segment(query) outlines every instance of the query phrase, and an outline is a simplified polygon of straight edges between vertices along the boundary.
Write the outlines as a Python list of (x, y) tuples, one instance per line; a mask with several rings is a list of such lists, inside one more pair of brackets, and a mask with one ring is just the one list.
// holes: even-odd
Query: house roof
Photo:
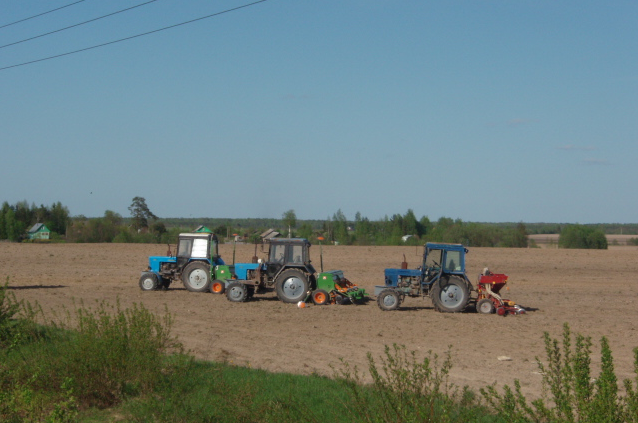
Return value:
[(203, 225), (201, 225), (197, 227), (194, 232), (203, 232), (212, 233), (212, 231), (207, 227)]
[(28, 232), (30, 233), (34, 233), (39, 231), (42, 229), (48, 231), (48, 228), (42, 223), (36, 223)]
[(280, 235), (280, 233), (273, 230), (274, 229), (269, 229), (260, 235), (261, 237), (265, 239), (269, 239), (274, 238)]

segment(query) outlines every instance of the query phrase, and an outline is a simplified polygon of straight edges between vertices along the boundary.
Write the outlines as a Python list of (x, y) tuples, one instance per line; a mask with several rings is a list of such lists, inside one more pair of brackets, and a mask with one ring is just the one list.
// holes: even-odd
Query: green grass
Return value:
[(381, 357), (368, 356), (367, 368), (362, 370), (343, 360), (333, 364), (333, 377), (307, 376), (269, 372), (237, 366), (227, 362), (202, 362), (185, 353), (180, 343), (171, 335), (172, 319), (167, 312), (161, 319), (138, 304), (124, 310), (117, 304), (97, 303), (91, 307), (81, 305), (66, 313), (65, 323), (37, 325), (38, 308), (16, 301), (4, 285), (0, 290), (0, 421), (64, 423), (79, 422), (363, 422), (545, 422), (638, 423), (638, 349), (634, 350), (636, 379), (623, 381), (625, 394), (620, 396), (611, 351), (605, 337), (600, 342), (601, 368), (595, 372), (591, 367), (592, 341), (579, 334), (574, 336), (565, 324), (561, 342), (544, 333), (546, 359), (537, 361), (547, 392), (542, 398), (530, 402), (522, 395), (518, 381), (511, 387), (487, 386), (478, 393), (448, 383), (448, 374), (453, 365), (450, 350), (441, 357), (431, 353), (422, 358), (402, 345), (387, 346)]

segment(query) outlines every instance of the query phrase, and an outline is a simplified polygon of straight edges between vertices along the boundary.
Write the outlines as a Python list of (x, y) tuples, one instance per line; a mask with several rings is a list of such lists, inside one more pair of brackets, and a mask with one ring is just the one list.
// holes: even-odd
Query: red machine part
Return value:
[[(516, 315), (525, 313), (525, 310), (508, 299), (503, 299), (500, 293), (501, 289), (507, 284), (508, 276), (504, 274), (490, 274), (480, 276), (477, 289), (478, 293), (477, 302), (477, 312), (488, 314), (496, 311), (496, 314), (503, 316), (510, 314)], [(493, 303), (491, 308), (489, 302)], [(484, 301), (481, 300), (490, 300)]]

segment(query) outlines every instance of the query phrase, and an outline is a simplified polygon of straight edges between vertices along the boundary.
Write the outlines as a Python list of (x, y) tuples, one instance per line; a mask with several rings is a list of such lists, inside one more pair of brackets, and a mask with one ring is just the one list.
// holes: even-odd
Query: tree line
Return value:
[(51, 232), (54, 239), (60, 239), (65, 235), (70, 216), (68, 208), (59, 202), (54, 203), (50, 206), (41, 205), (37, 207), (34, 203), (30, 205), (25, 201), (17, 202), (14, 206), (5, 201), (0, 210), (0, 240), (19, 241), (25, 237), (27, 231), (36, 223), (44, 223)]
[(488, 223), (470, 222), (444, 217), (432, 222), (427, 216), (417, 217), (412, 209), (376, 220), (372, 220), (357, 212), (353, 219), (348, 219), (340, 209), (324, 220), (298, 220), (293, 209), (283, 213), (280, 219), (158, 218), (148, 207), (144, 197), (134, 197), (129, 208), (130, 216), (126, 217), (108, 209), (102, 217), (70, 216), (69, 209), (58, 202), (49, 206), (30, 204), (23, 200), (13, 205), (4, 202), (0, 211), (0, 240), (20, 241), (26, 237), (26, 231), (36, 223), (43, 223), (50, 229), (52, 239), (84, 243), (118, 242), (123, 243), (174, 243), (179, 233), (190, 231), (201, 225), (207, 226), (223, 240), (239, 239), (250, 243), (261, 242), (261, 233), (272, 228), (283, 236), (303, 237), (315, 242), (331, 243), (343, 245), (421, 245), (427, 242), (459, 243), (474, 247), (497, 247), (520, 248), (528, 247), (528, 233), (560, 233), (559, 246), (563, 248), (607, 248), (605, 233), (638, 233), (638, 225), (630, 224), (585, 225), (542, 223)]

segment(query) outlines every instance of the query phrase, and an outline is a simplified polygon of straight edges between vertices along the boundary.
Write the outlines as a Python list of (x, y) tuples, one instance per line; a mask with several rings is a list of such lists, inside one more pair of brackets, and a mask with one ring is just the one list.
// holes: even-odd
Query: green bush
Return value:
[(8, 276), (4, 285), (0, 287), (0, 350), (6, 351), (14, 348), (23, 343), (33, 339), (38, 335), (38, 328), (35, 321), (36, 316), (40, 313), (39, 308), (17, 300), (14, 294), (8, 290), (9, 282)]
[(600, 341), (601, 353), (601, 367), (598, 375), (593, 375), (591, 369), (591, 339), (579, 334), (575, 335), (576, 346), (572, 349), (572, 336), (569, 326), (565, 324), (563, 330), (562, 348), (557, 339), (552, 339), (546, 331), (544, 335), (547, 363), (542, 363), (537, 357), (537, 363), (543, 379), (544, 393), (543, 397), (529, 403), (521, 392), (520, 381), (515, 381), (514, 390), (506, 385), (501, 395), (493, 385), (481, 390), (481, 393), (488, 403), (497, 413), (509, 416), (511, 422), (542, 422), (617, 423), (638, 421), (638, 395), (634, 383), (638, 386), (638, 348), (634, 349), (635, 381), (625, 380), (624, 384), (627, 394), (623, 397), (619, 395), (617, 378), (614, 372), (613, 360), (608, 341), (604, 336)]
[(0, 286), (0, 348), (5, 348), (12, 344), (16, 336), (18, 320), (16, 320), (16, 316), (20, 309), (20, 303), (16, 300), (14, 295), (8, 291), (8, 278), (4, 286)]
[(118, 302), (116, 306), (111, 306), (105, 303), (99, 303), (95, 309), (85, 308), (76, 308), (72, 321), (77, 321), (77, 333), (56, 357), (59, 374), (72, 378), (77, 388), (79, 401), (84, 405), (102, 407), (115, 405), (129, 395), (134, 395), (151, 389), (158, 381), (167, 352), (181, 352), (181, 346), (170, 334), (173, 318), (167, 312), (161, 320), (142, 305), (134, 304), (131, 308), (122, 310)]
[(586, 249), (607, 249), (608, 245), (606, 237), (603, 231), (590, 226), (580, 225), (569, 225), (562, 228), (559, 238), (559, 248)]
[(105, 408), (117, 405), (127, 398), (150, 393), (163, 379), (179, 371), (183, 363), (166, 354), (175, 352), (182, 353), (182, 347), (170, 334), (173, 318), (167, 313), (161, 319), (139, 304), (123, 311), (118, 303), (115, 307), (101, 302), (94, 308), (79, 307), (67, 314), (67, 321), (47, 329), (46, 336), (41, 336), (31, 344), (12, 351), (2, 350), (2, 359), (0, 366), (0, 421), (71, 421), (79, 410), (91, 407)]
[(387, 346), (378, 364), (368, 352), (368, 368), (372, 381), (372, 385), (364, 385), (362, 375), (357, 368), (341, 359), (341, 367), (335, 369), (335, 375), (352, 393), (344, 399), (342, 404), (348, 414), (349, 421), (358, 422), (462, 422), (475, 421), (490, 414), (479, 406), (472, 391), (465, 388), (460, 391), (448, 383), (449, 372), (452, 367), (451, 353), (449, 349), (441, 364), (438, 355), (430, 353), (422, 360), (417, 359), (415, 351), (407, 352), (405, 346), (394, 344), (391, 348)]

